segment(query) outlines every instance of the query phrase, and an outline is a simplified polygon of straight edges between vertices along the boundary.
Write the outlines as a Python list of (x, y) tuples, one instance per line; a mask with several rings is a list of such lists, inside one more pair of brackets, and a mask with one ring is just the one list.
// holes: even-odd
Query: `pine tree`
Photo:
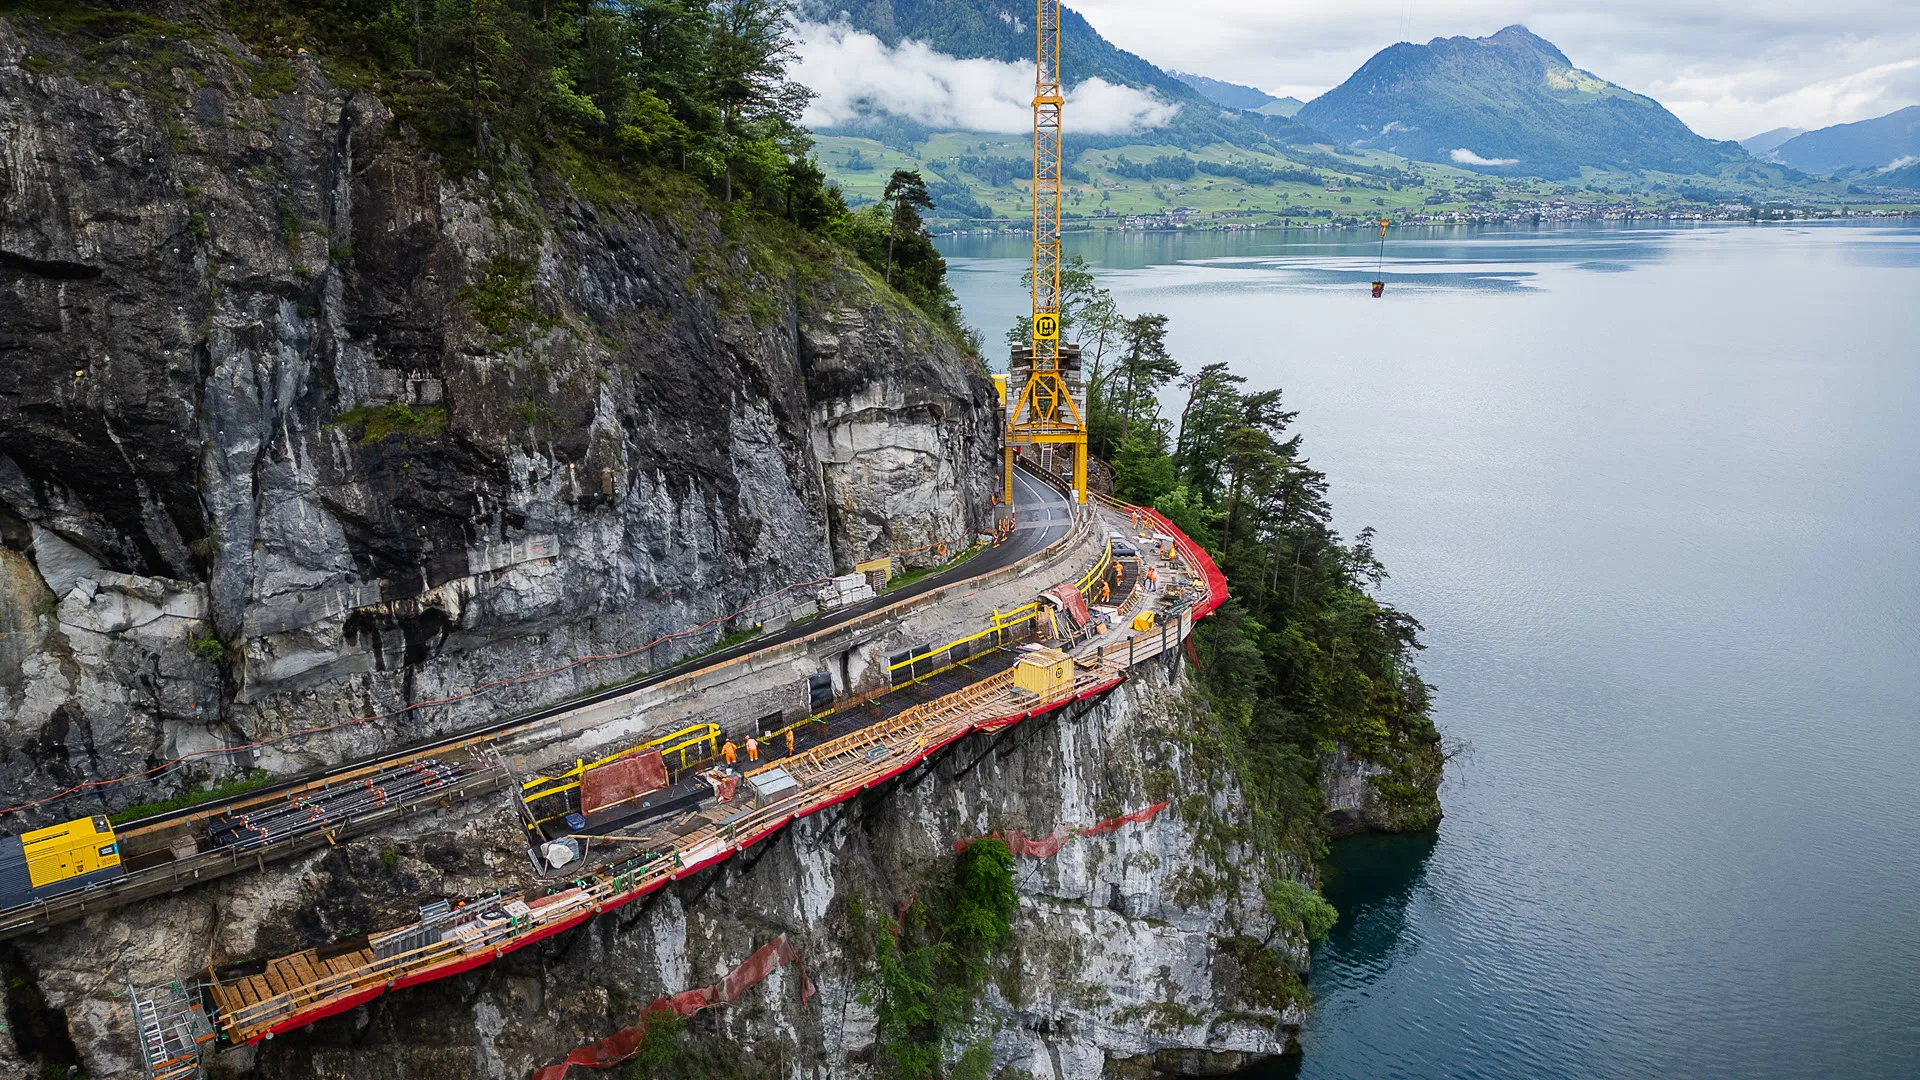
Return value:
[(882, 194), (882, 202), (890, 208), (887, 256), (884, 277), (891, 285), (896, 237), (903, 229), (909, 236), (924, 236), (924, 227), (919, 211), (932, 209), (936, 205), (928, 192), (923, 176), (916, 170), (895, 170)]

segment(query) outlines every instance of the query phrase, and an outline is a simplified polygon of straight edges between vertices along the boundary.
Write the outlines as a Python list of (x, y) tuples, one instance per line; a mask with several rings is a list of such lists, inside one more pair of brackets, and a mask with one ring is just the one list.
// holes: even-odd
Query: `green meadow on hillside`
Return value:
[[(1412, 214), (1506, 210), (1544, 202), (1627, 204), (1644, 211), (1681, 210), (1736, 202), (1858, 212), (1901, 205), (1838, 181), (1798, 177), (1782, 166), (1756, 162), (1734, 163), (1713, 176), (1584, 168), (1578, 177), (1556, 180), (1517, 176), (1490, 176), (1462, 168), (1412, 161), (1382, 152), (1335, 153), (1330, 147), (1290, 148), (1280, 153), (1252, 151), (1220, 143), (1193, 152), (1143, 139), (1140, 143), (1074, 152), (1069, 141), (1068, 183), (1062, 214), (1069, 227), (1113, 227), (1129, 216), (1159, 216), (1186, 207), (1190, 224), (1219, 225), (1407, 217)], [(1030, 212), (1031, 139), (1029, 135), (944, 132), (904, 146), (850, 135), (818, 135), (815, 149), (822, 168), (853, 205), (876, 200), (894, 169), (920, 169), (938, 204), (929, 219), (943, 227), (1024, 223)]]

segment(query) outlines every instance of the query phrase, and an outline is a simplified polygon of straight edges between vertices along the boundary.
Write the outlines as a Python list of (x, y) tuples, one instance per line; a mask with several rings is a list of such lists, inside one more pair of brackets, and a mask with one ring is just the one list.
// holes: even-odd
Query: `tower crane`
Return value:
[(1033, 102), (1032, 247), (1032, 333), (1030, 345), (1013, 351), (1008, 392), (1018, 391), (1007, 417), (1004, 463), (1004, 505), (1013, 503), (1013, 469), (1018, 446), (1051, 445), (1072, 455), (1073, 487), (1080, 503), (1087, 501), (1087, 425), (1078, 392), (1080, 381), (1079, 347), (1061, 341), (1061, 269), (1062, 125), (1063, 88), (1060, 70), (1060, 0), (1036, 0), (1036, 78)]

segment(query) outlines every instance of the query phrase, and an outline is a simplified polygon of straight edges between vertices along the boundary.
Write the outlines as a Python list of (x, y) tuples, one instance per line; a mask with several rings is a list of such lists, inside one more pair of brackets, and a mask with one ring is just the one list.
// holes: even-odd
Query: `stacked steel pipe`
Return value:
[(391, 804), (409, 803), (459, 779), (465, 771), (461, 765), (429, 759), (408, 764), (370, 777), (289, 797), (287, 801), (213, 819), (209, 824), (210, 841), (216, 850), (247, 850), (264, 847), (317, 831), (322, 831)]

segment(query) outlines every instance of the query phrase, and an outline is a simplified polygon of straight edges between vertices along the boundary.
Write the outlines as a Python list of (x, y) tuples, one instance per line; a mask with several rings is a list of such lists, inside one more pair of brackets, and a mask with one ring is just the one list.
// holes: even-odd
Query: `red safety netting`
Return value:
[(1209, 596), (1193, 607), (1193, 617), (1199, 618), (1209, 614), (1220, 606), (1228, 597), (1227, 583), (1224, 575), (1206, 551), (1188, 537), (1159, 512), (1139, 506), (1137, 512), (1150, 518), (1168, 535), (1174, 537), (1183, 559), (1205, 579)]
[(1129, 823), (1143, 823), (1152, 819), (1169, 804), (1165, 801), (1125, 814), (1100, 821), (1090, 826), (1070, 829), (1039, 840), (1033, 840), (1016, 830), (996, 830), (983, 837), (964, 839), (954, 843), (954, 850), (963, 851), (980, 839), (995, 838), (1004, 841), (1014, 854), (1034, 858), (1047, 858), (1056, 854), (1071, 840), (1077, 837), (1097, 836), (1112, 832)]
[(667, 770), (661, 754), (657, 749), (627, 756), (607, 765), (586, 771), (581, 777), (581, 808), (583, 813), (592, 814), (603, 808), (630, 800), (642, 794), (665, 787), (668, 780)]
[[(756, 951), (726, 976), (719, 985), (693, 989), (654, 1000), (642, 1010), (640, 1021), (592, 1044), (575, 1049), (564, 1060), (535, 1071), (532, 1080), (563, 1080), (571, 1066), (601, 1069), (616, 1066), (635, 1053), (645, 1036), (648, 1016), (669, 1010), (684, 1018), (710, 1006), (730, 1004), (778, 968), (800, 963), (797, 950), (784, 932)], [(801, 972), (801, 1002), (809, 1001), (814, 992), (813, 983)]]

